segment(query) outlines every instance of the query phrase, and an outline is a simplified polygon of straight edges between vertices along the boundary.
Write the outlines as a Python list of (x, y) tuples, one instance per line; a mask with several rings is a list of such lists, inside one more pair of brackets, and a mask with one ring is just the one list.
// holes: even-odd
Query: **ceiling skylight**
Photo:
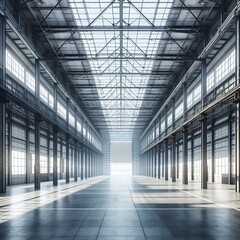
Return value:
[[(164, 27), (168, 18), (170, 9), (174, 0), (152, 1), (133, 1), (123, 0), (118, 1), (76, 0), (68, 0), (74, 16), (77, 27), (89, 27), (89, 31), (82, 31), (79, 35), (83, 40), (86, 55), (92, 59), (88, 61), (95, 81), (104, 114), (110, 128), (123, 129), (126, 125), (134, 127), (136, 121), (139, 113), (149, 79), (162, 35), (161, 31), (151, 31), (156, 27)], [(141, 31), (140, 27), (145, 27), (145, 31)]]

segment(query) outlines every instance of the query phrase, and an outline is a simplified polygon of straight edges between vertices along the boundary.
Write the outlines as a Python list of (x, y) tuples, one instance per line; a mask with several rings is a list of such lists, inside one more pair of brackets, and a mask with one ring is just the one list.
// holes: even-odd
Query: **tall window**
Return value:
[(235, 50), (234, 50), (223, 60), (224, 61), (220, 63), (216, 69), (216, 83), (222, 80), (230, 71), (234, 70), (235, 66)]
[(53, 109), (54, 105), (54, 100), (53, 96), (47, 88), (41, 84), (40, 85), (40, 99), (51, 108)]
[(57, 105), (57, 112), (59, 116), (60, 116), (64, 119), (66, 119), (66, 108), (62, 105), (64, 104), (61, 104), (58, 100)]
[(214, 72), (213, 72), (207, 76), (207, 80), (206, 89), (208, 92), (214, 85)]
[(27, 71), (26, 72), (26, 86), (34, 92), (35, 92), (35, 80), (33, 76)]
[(182, 102), (176, 107), (175, 112), (175, 119), (176, 119), (180, 118), (183, 114), (183, 102)]
[(168, 127), (171, 126), (172, 122), (172, 113), (170, 113), (167, 118), (167, 125)]
[(24, 83), (25, 79), (24, 67), (20, 64), (18, 60), (7, 50), (6, 51), (6, 66), (7, 70), (8, 70), (18, 79), (22, 82)]
[(73, 127), (75, 127), (75, 119), (72, 113), (70, 111), (69, 114), (69, 124)]
[(17, 175), (26, 174), (26, 153), (22, 151), (14, 150), (12, 150), (12, 173), (13, 175)]
[(187, 106), (188, 110), (190, 108), (200, 101), (201, 97), (201, 84), (198, 84), (192, 91), (188, 93), (187, 100)]
[(27, 71), (17, 58), (14, 57), (12, 53), (8, 50), (6, 50), (6, 66), (7, 70), (11, 73), (19, 80), (27, 86), (31, 91), (35, 92), (35, 79), (30, 72)]

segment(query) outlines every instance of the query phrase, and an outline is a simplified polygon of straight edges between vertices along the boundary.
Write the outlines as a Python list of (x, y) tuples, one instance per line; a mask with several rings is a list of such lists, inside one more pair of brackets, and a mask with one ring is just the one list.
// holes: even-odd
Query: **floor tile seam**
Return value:
[(101, 222), (101, 224), (98, 231), (96, 238), (97, 239), (98, 239), (102, 226), (103, 228), (103, 224), (107, 211), (106, 209), (103, 217), (103, 218)]
[(73, 238), (74, 240), (77, 235), (79, 231), (83, 225), (90, 213), (90, 210), (82, 222), (83, 223), (79, 226), (77, 231)]
[(197, 195), (185, 190), (183, 190), (179, 188), (179, 190), (186, 193), (196, 197), (198, 198), (206, 201), (217, 205), (223, 207), (227, 209), (232, 209), (238, 211), (240, 211), (240, 209), (238, 208), (227, 206), (223, 204), (217, 202), (203, 197)]
[[(41, 211), (161, 211), (168, 210), (166, 211), (173, 210), (171, 211), (182, 210), (180, 211), (187, 210), (185, 211), (200, 210), (205, 209), (208, 207), (203, 207), (185, 208), (187, 207), (182, 208), (178, 207), (174, 208), (165, 208), (167, 207), (161, 208), (141, 208), (135, 207), (137, 208), (65, 208), (67, 209), (59, 208), (41, 208)], [(23, 210), (13, 210), (16, 212), (26, 212)], [(215, 208), (217, 208), (216, 206)], [(7, 212), (6, 210), (5, 212)]]
[[(134, 193), (134, 189), (133, 188), (131, 193), (130, 189), (129, 188), (129, 190), (130, 194), (131, 194), (132, 202), (136, 211), (140, 224), (141, 227), (145, 238), (145, 240), (147, 240), (147, 237), (144, 229), (143, 226), (142, 222), (137, 209), (136, 210), (136, 205), (135, 204), (132, 196), (132, 192)], [(128, 189), (129, 187), (129, 185), (128, 183)]]

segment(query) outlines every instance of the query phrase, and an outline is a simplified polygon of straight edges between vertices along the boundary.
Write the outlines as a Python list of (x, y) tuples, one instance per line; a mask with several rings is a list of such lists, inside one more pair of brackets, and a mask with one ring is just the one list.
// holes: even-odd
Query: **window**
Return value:
[(187, 97), (187, 108), (190, 108), (193, 104), (193, 95), (194, 94), (190, 93), (189, 94)]
[(206, 88), (207, 92), (214, 86), (214, 72), (213, 72), (207, 76), (207, 83), (206, 86), (207, 84)]
[(54, 100), (53, 96), (47, 88), (41, 84), (40, 85), (40, 99), (51, 108), (53, 109), (54, 105)]
[(167, 118), (167, 127), (169, 127), (172, 123), (172, 113), (170, 113)]
[(16, 150), (12, 150), (12, 173), (13, 175), (17, 175), (26, 174), (26, 153), (22, 151)]
[(6, 51), (6, 66), (7, 70), (8, 70), (18, 79), (22, 82), (24, 83), (25, 79), (25, 72), (24, 68), (14, 56), (7, 50)]
[(165, 122), (164, 117), (161, 121), (161, 132), (162, 134), (165, 130)]
[(132, 176), (132, 163), (111, 163), (111, 175), (116, 176), (116, 175), (119, 176)]
[(41, 155), (40, 156), (40, 173), (48, 173), (48, 165), (47, 156)]
[(86, 130), (83, 126), (83, 135), (86, 136)]
[(73, 113), (72, 115), (69, 111), (69, 124), (73, 127), (75, 127), (75, 117), (74, 119)]
[(33, 76), (27, 71), (26, 72), (26, 86), (31, 90), (34, 92), (35, 92), (35, 80)]
[(60, 116), (64, 119), (66, 119), (66, 108), (62, 105), (64, 104), (61, 104), (58, 100), (57, 105), (57, 112), (59, 116)]
[(235, 50), (233, 50), (218, 66), (216, 69), (216, 83), (219, 82), (227, 75), (233, 70), (235, 69)]
[(201, 99), (201, 84), (199, 84), (194, 90), (194, 102), (196, 102)]
[(182, 102), (176, 107), (175, 112), (175, 119), (177, 119), (183, 115), (183, 102)]
[(77, 130), (80, 134), (81, 130), (82, 127), (81, 124), (78, 120), (77, 122)]
[(194, 88), (193, 89), (188, 95), (187, 98), (187, 107), (188, 109), (195, 105), (197, 103), (198, 103), (201, 98), (201, 84), (198, 85)]
[(35, 92), (35, 79), (30, 72), (26, 71), (23, 65), (21, 65), (20, 61), (17, 60), (9, 51), (10, 50), (6, 50), (6, 66), (7, 70), (11, 73), (19, 80), (27, 86), (31, 91)]

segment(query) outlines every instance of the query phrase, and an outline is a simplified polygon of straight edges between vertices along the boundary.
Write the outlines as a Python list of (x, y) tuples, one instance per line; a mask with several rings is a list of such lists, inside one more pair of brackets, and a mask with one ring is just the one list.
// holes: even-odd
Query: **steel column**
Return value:
[(177, 166), (175, 167), (177, 167), (176, 171), (177, 175), (177, 179), (179, 179), (179, 147), (180, 149), (179, 144), (180, 144), (178, 140), (177, 142), (177, 160), (176, 158), (177, 162)]
[(8, 114), (8, 183), (7, 183), (10, 187), (12, 184), (12, 115), (10, 111)]
[(48, 163), (47, 167), (47, 171), (48, 177), (47, 175), (47, 180), (50, 181), (50, 134), (48, 130), (47, 137), (47, 163)]
[(164, 149), (165, 163), (165, 181), (168, 181), (169, 176), (168, 175), (168, 164), (169, 166), (168, 161), (168, 140), (165, 140), (164, 145)]
[(69, 183), (70, 178), (69, 167), (69, 159), (70, 161), (69, 156), (69, 137), (67, 134), (66, 139), (66, 183)]
[(202, 116), (201, 123), (201, 159), (202, 157), (201, 166), (201, 188), (203, 189), (207, 189), (208, 174), (207, 161), (207, 120), (206, 116)]
[(6, 121), (5, 103), (1, 101), (0, 102), (0, 193), (6, 193)]
[(40, 127), (41, 117), (39, 115), (35, 114), (35, 166), (34, 177), (35, 181), (34, 182), (35, 190), (39, 190), (40, 188)]
[[(6, 114), (5, 97), (1, 90), (0, 99), (0, 193), (6, 193)], [(4, 17), (0, 15), (0, 67), (0, 87), (5, 86), (6, 74), (6, 53), (5, 55), (6, 47), (6, 23)]]
[(155, 146), (154, 149), (155, 150), (154, 153), (155, 151), (154, 158), (155, 156), (154, 167), (154, 178), (158, 177), (157, 176), (157, 146)]
[(84, 148), (82, 144), (81, 145), (81, 180), (83, 180), (84, 176)]
[(191, 137), (191, 180), (194, 180), (194, 135), (192, 132)]
[(158, 179), (162, 178), (161, 177), (161, 146), (162, 145), (158, 144)]
[(85, 179), (89, 178), (88, 177), (88, 150), (86, 146), (85, 148)]
[(231, 111), (229, 112), (228, 121), (228, 170), (229, 168), (228, 175), (228, 184), (232, 184), (232, 126), (231, 115)]
[(214, 121), (212, 121), (211, 128), (211, 163), (212, 167), (211, 171), (212, 175), (212, 182), (215, 182), (215, 175), (214, 177), (215, 173), (215, 144), (214, 129)]
[(53, 186), (57, 186), (58, 184), (58, 158), (57, 160), (58, 154), (58, 130), (55, 128), (53, 128)]
[(89, 148), (88, 153), (88, 178), (92, 177), (91, 176), (91, 151)]
[(174, 135), (172, 138), (172, 182), (176, 182), (176, 139)]
[(182, 153), (183, 157), (183, 174), (182, 183), (184, 184), (188, 184), (188, 133), (187, 128), (184, 128), (183, 131), (183, 155)]
[(76, 139), (74, 142), (74, 181), (77, 182), (78, 180), (78, 143)]
[[(235, 190), (236, 192), (240, 192), (240, 106), (239, 93), (238, 93), (236, 105), (236, 122), (235, 131), (236, 135), (235, 152), (236, 152), (235, 157)], [(239, 85), (240, 83), (240, 19), (239, 16), (236, 22), (236, 67), (236, 75), (237, 85)]]
[[(32, 164), (30, 152), (30, 133), (29, 122), (27, 119), (26, 124), (26, 183), (30, 183), (30, 175), (32, 172), (31, 164)], [(8, 142), (11, 146), (7, 146), (9, 147), (8, 155), (10, 152), (10, 157), (12, 158), (11, 154), (12, 146), (12, 142), (11, 144), (10, 141)], [(12, 167), (12, 164), (8, 165), (11, 167)], [(12, 129), (12, 126), (8, 126), (8, 128), (11, 127)], [(8, 129), (11, 131), (13, 130)], [(11, 122), (10, 125), (12, 125)], [(9, 166), (8, 169), (9, 171)], [(7, 139), (9, 140), (11, 139)], [(11, 151), (10, 149), (11, 147)], [(11, 133), (12, 135), (12, 132)]]

